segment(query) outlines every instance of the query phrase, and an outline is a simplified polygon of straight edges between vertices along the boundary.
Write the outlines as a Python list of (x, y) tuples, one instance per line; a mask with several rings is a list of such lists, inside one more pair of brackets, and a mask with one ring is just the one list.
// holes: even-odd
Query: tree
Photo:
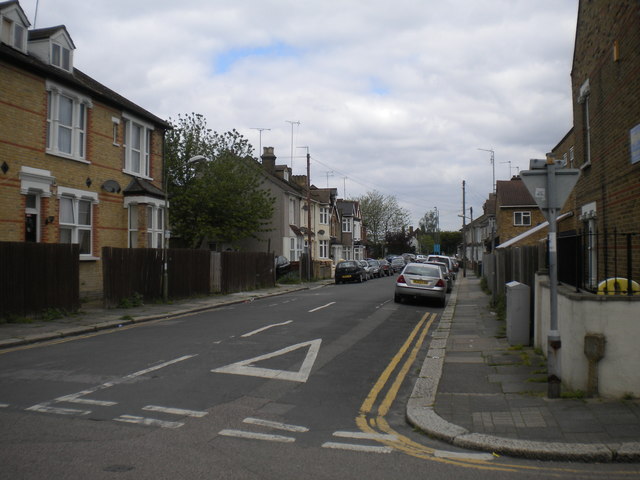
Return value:
[(385, 196), (379, 192), (374, 190), (364, 195), (354, 199), (359, 202), (363, 222), (366, 226), (368, 239), (373, 246), (377, 256), (381, 256), (384, 252), (384, 245), (387, 241), (388, 234), (394, 232), (399, 232), (408, 227), (410, 220), (410, 215), (408, 211), (400, 206), (394, 196)]
[(273, 213), (274, 199), (266, 189), (260, 188), (263, 181), (260, 167), (251, 155), (252, 147), (242, 135), (235, 130), (219, 133), (207, 128), (206, 120), (202, 115), (191, 113), (173, 122), (173, 129), (167, 132), (165, 140), (165, 154), (170, 202), (170, 220), (172, 231), (188, 245), (195, 248), (207, 239), (222, 243), (235, 244), (242, 239), (254, 236), (265, 229)]
[(406, 233), (405, 229), (401, 229), (400, 231), (392, 232), (388, 232), (385, 236), (385, 241), (388, 247), (389, 251), (399, 253), (413, 253), (415, 249), (410, 244), (411, 240), (411, 236)]
[(441, 251), (445, 252), (449, 255), (454, 255), (457, 251), (458, 247), (462, 242), (462, 233), (459, 231), (445, 231), (441, 233)]

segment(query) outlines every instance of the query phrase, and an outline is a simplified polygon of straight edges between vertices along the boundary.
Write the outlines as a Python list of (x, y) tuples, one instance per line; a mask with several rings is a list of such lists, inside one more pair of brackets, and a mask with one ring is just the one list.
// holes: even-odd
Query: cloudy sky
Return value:
[(163, 119), (175, 119), (180, 114), (194, 112), (204, 114), (210, 127), (220, 132), (236, 129), (249, 139), (258, 155), (261, 134), (262, 146), (273, 146), (279, 162), (293, 165), (294, 174), (306, 173), (306, 145), (311, 155), (311, 175), (314, 185), (338, 187), (340, 196), (353, 197), (374, 190), (394, 196), (411, 213), (415, 226), (424, 213), (438, 207), (443, 230), (458, 230), (462, 224), (462, 180), (466, 180), (467, 203), (476, 219), (492, 185), (491, 150), (495, 151), (495, 178), (502, 181), (528, 166), (529, 158), (542, 158), (566, 135), (572, 124), (570, 78), (578, 0), (180, 0), (20, 0), (24, 11), (37, 28), (65, 24), (76, 45), (74, 66)]

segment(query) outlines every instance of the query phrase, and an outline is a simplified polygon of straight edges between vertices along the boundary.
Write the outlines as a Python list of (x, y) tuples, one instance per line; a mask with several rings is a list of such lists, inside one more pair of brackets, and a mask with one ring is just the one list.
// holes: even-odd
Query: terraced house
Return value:
[(161, 247), (163, 242), (165, 197), (163, 187), (163, 135), (169, 124), (80, 71), (74, 64), (75, 43), (64, 25), (33, 30), (18, 1), (0, 2), (0, 241), (18, 242), (77, 243), (80, 251), (80, 294), (85, 297), (100, 296), (102, 288), (101, 250), (103, 246), (126, 247)]

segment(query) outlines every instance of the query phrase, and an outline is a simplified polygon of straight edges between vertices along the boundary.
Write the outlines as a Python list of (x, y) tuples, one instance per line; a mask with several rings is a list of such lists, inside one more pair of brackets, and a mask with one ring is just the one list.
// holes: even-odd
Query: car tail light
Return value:
[(403, 275), (399, 275), (399, 277), (397, 279), (397, 283), (406, 283), (406, 282)]
[(444, 287), (446, 286), (444, 281), (443, 279), (439, 279), (436, 284), (437, 287)]

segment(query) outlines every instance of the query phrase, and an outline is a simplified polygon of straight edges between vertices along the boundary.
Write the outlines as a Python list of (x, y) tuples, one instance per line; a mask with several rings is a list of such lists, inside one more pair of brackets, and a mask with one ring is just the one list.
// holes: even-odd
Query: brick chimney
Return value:
[(263, 147), (263, 153), (261, 157), (263, 166), (266, 171), (271, 174), (275, 174), (275, 167), (276, 157), (274, 153), (274, 147)]

